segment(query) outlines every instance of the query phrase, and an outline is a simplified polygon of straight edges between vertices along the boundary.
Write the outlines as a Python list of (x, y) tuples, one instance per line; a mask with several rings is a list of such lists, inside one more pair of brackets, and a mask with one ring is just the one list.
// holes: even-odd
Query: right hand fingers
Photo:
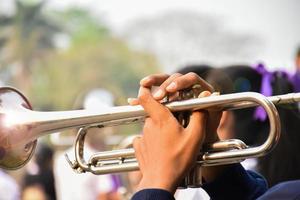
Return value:
[(171, 76), (167, 74), (153, 74), (155, 75), (150, 75), (143, 78), (140, 82), (140, 84), (141, 86), (151, 88), (153, 86), (158, 86), (160, 85)]
[[(140, 81), (140, 85), (141, 87), (152, 88), (154, 86), (161, 86), (165, 81), (170, 82), (170, 75), (164, 74), (153, 74), (155, 75), (150, 75), (145, 77)], [(129, 104), (130, 105), (134, 106), (139, 104), (138, 98), (128, 98), (127, 100)], [(162, 97), (160, 98), (154, 98), (157, 100), (161, 100), (163, 99), (165, 95), (165, 91), (163, 89), (162, 93), (160, 92), (159, 92)], [(166, 86), (166, 83), (165, 84)]]
[(132, 106), (137, 105), (139, 105), (139, 102), (137, 98), (128, 98), (127, 100), (128, 104)]
[(189, 88), (196, 84), (199, 84), (201, 87), (203, 92), (204, 91), (208, 91), (212, 93), (214, 90), (212, 86), (207, 82), (195, 73), (191, 72), (184, 75), (178, 77), (171, 82), (166, 88), (167, 92), (172, 93), (185, 89)]
[[(151, 88), (154, 86), (159, 86), (159, 88), (155, 91), (154, 96), (153, 96), (155, 100), (159, 101), (163, 99), (168, 94), (166, 88), (167, 87), (171, 84), (170, 83), (178, 77), (182, 76), (181, 74), (177, 73), (174, 74), (170, 76), (166, 74), (157, 74), (148, 76), (142, 79), (140, 82), (141, 87)], [(134, 98), (130, 98), (127, 100), (130, 105), (137, 105), (139, 104), (138, 99)]]
[(168, 93), (168, 92), (166, 89), (173, 81), (174, 80), (179, 77), (182, 76), (180, 73), (175, 73), (170, 76), (163, 74), (159, 75), (153, 75), (146, 77), (147, 78), (145, 79), (149, 81), (144, 81), (143, 82), (144, 78), (141, 82), (141, 86), (147, 87), (158, 86), (160, 87), (155, 91), (155, 92), (153, 96), (155, 100), (159, 101), (163, 99)]
[(149, 88), (141, 87), (140, 88), (138, 98), (138, 100), (139, 104), (143, 107), (145, 111), (149, 116), (152, 120), (157, 120), (162, 121), (168, 119), (170, 118), (168, 117), (173, 117), (172, 113), (169, 110), (169, 109), (154, 99)]
[(162, 100), (167, 95), (174, 94), (179, 91), (185, 89), (189, 88), (196, 84), (200, 85), (203, 91), (207, 90), (208, 91), (213, 92), (214, 90), (212, 86), (196, 74), (196, 73), (191, 72), (184, 75), (180, 74), (181, 73), (176, 73), (168, 77), (168, 76), (164, 74), (162, 75), (155, 75), (149, 76), (145, 79), (147, 80), (146, 82), (144, 78), (141, 82), (141, 85), (145, 87), (159, 86), (158, 90), (154, 93), (154, 98), (157, 100)]

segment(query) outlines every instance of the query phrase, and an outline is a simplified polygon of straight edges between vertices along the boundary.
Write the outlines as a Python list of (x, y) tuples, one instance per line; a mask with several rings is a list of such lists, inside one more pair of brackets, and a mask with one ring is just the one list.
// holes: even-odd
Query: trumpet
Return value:
[[(44, 135), (71, 128), (80, 128), (75, 141), (75, 161), (71, 161), (67, 158), (72, 168), (79, 173), (86, 172), (90, 172), (96, 174), (102, 174), (122, 172), (127, 171), (138, 170), (138, 162), (134, 155), (134, 149), (130, 148), (95, 153), (87, 162), (84, 158), (84, 141), (87, 130), (91, 127), (103, 127), (135, 122), (144, 120), (147, 115), (141, 106), (120, 106), (99, 110), (89, 110), (55, 111), (49, 112), (33, 111), (31, 105), (24, 95), (14, 88), (8, 87), (2, 87), (0, 90), (0, 167), (6, 169), (17, 169), (23, 166), (29, 161), (33, 154), (38, 138)], [(262, 106), (265, 110), (268, 116), (270, 125), (269, 136), (261, 146), (249, 147), (241, 141), (236, 139), (221, 141), (208, 145), (208, 148), (203, 152), (199, 152), (197, 164), (202, 166), (221, 165), (228, 163), (234, 163), (250, 157), (257, 157), (265, 155), (273, 149), (279, 140), (280, 132), (280, 118), (274, 104), (286, 104), (295, 103), (300, 101), (300, 93), (294, 93), (270, 97), (266, 97), (258, 93), (250, 92), (205, 97), (167, 103), (164, 105), (173, 112), (193, 111), (202, 109), (211, 110), (229, 110), (246, 108), (256, 106)]]

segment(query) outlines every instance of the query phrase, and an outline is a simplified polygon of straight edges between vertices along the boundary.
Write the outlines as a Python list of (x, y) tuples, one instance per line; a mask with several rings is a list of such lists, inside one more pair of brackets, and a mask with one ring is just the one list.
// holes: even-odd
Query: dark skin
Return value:
[[(189, 73), (185, 75), (175, 74), (170, 76), (163, 74), (151, 75), (141, 80), (139, 94), (137, 99), (130, 99), (129, 102), (132, 105), (140, 104), (145, 110), (149, 117), (146, 119), (142, 136), (134, 140), (134, 148), (142, 176), (139, 186), (139, 190), (149, 188), (157, 188), (166, 190), (173, 194), (182, 178), (185, 176), (196, 161), (196, 156), (204, 143), (211, 143), (219, 140), (216, 131), (221, 116), (221, 112), (194, 111), (191, 116), (189, 125), (185, 128), (180, 125), (177, 120), (167, 108), (159, 103), (166, 95), (172, 96), (179, 91), (190, 87), (196, 84), (200, 84), (204, 90), (200, 95), (200, 97), (210, 96), (214, 89), (206, 82), (197, 75), (193, 73)], [(223, 171), (224, 166), (210, 167), (203, 168), (203, 176), (206, 181), (213, 181), (217, 175)], [(151, 89), (154, 85), (159, 87), (155, 94), (151, 94)]]

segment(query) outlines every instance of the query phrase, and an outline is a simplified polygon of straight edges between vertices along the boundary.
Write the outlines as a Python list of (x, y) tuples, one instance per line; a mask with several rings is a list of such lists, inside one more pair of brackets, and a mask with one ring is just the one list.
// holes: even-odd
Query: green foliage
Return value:
[(70, 109), (74, 104), (75, 100), (91, 89), (101, 87), (112, 91), (116, 98), (118, 104), (126, 104), (126, 98), (137, 95), (139, 80), (148, 74), (158, 72), (158, 64), (153, 56), (145, 53), (132, 50), (121, 40), (112, 36), (108, 30), (102, 25), (98, 23), (84, 11), (76, 9), (74, 10), (69, 10), (64, 13), (60, 13), (61, 18), (68, 30), (70, 35), (70, 47), (66, 50), (56, 52), (37, 64), (33, 71), (33, 78), (34, 82), (31, 94), (31, 98), (38, 107), (53, 109)]
[[(6, 74), (11, 74), (10, 84), (14, 85), (23, 91), (30, 98), (35, 108), (50, 109), (70, 109), (78, 96), (82, 96), (90, 89), (98, 87), (102, 87), (111, 90), (117, 98), (117, 103), (124, 104), (126, 98), (137, 94), (139, 80), (144, 76), (158, 71), (158, 66), (154, 57), (148, 54), (130, 49), (125, 42), (118, 38), (114, 37), (102, 22), (94, 18), (86, 11), (79, 8), (74, 8), (60, 12), (43, 12), (44, 1), (25, 1), (15, 0), (16, 13), (12, 16), (0, 16), (0, 57), (0, 64), (7, 67), (1, 70)], [(63, 33), (69, 38), (70, 47), (64, 50), (56, 48), (53, 43), (56, 33)], [(15, 69), (11, 68), (13, 64)]]
[(96, 41), (102, 38), (105, 39), (108, 35), (109, 37), (110, 33), (108, 29), (100, 22), (92, 17), (91, 16), (86, 10), (84, 10), (77, 8), (72, 8), (62, 12), (60, 12), (56, 13), (56, 17), (58, 17), (60, 21), (64, 24), (65, 29), (71, 33), (70, 35), (72, 38), (72, 44), (75, 45), (79, 43), (83, 42), (87, 40), (91, 41), (92, 40), (96, 40)]
[[(61, 12), (53, 12), (43, 13), (42, 9), (44, 5), (43, 1), (27, 3), (16, 0), (16, 13), (12, 17), (4, 16), (0, 16), (0, 65), (8, 67), (0, 69), (3, 74), (12, 74), (10, 82), (22, 90), (32, 103), (34, 109), (43, 110), (69, 110), (74, 108), (75, 101), (77, 103), (76, 107), (80, 106), (82, 98), (90, 89), (97, 88), (104, 88), (110, 90), (116, 98), (116, 103), (122, 105), (126, 104), (126, 99), (137, 95), (140, 79), (149, 74), (158, 72), (158, 65), (154, 57), (146, 53), (137, 51), (130, 49), (126, 43), (120, 39), (113, 36), (104, 24), (90, 16), (88, 12), (77, 8), (68, 10)], [(63, 32), (64, 35), (68, 37), (70, 45), (65, 49), (58, 49), (54, 45), (55, 34)], [(137, 127), (122, 127), (121, 133), (136, 133)], [(17, 69), (8, 68), (12, 65), (16, 66)], [(55, 18), (58, 23), (53, 23)]]
[[(31, 85), (31, 71), (33, 63), (43, 56), (49, 53), (49, 51), (54, 49), (53, 40), (53, 36), (58, 32), (60, 32), (60, 27), (42, 13), (42, 9), (44, 5), (44, 0), (36, 3), (27, 3), (23, 1), (15, 0), (16, 12), (11, 16), (0, 15), (0, 52), (1, 54), (0, 61), (7, 71), (12, 71), (12, 78), (11, 83), (27, 93), (29, 92)], [(16, 66), (14, 70), (7, 68), (12, 65)]]
[(31, 63), (37, 56), (40, 56), (43, 51), (54, 48), (52, 40), (54, 34), (60, 31), (59, 26), (53, 22), (43, 15), (42, 10), (44, 3), (43, 1), (35, 4), (27, 4), (20, 1), (15, 1), (16, 13), (12, 16), (0, 16), (1, 38), (6, 41), (0, 47), (0, 49), (8, 51), (7, 56), (5, 59), (9, 62), (14, 62), (18, 61)]

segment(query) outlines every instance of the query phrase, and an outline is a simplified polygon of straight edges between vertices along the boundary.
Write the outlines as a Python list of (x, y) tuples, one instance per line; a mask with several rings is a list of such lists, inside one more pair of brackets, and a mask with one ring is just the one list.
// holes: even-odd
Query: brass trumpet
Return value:
[[(50, 133), (72, 128), (80, 128), (75, 143), (75, 161), (72, 162), (68, 160), (72, 168), (78, 172), (91, 172), (95, 174), (102, 174), (138, 170), (138, 164), (132, 148), (95, 153), (87, 162), (84, 158), (84, 140), (88, 127), (102, 127), (134, 122), (141, 121), (147, 116), (141, 106), (122, 106), (114, 107), (102, 110), (82, 110), (51, 112), (46, 112), (32, 111), (30, 103), (20, 92), (13, 88), (3, 86), (0, 90), (0, 167), (6, 169), (17, 169), (23, 166), (29, 161), (33, 154), (37, 142), (37, 138)], [(210, 144), (208, 149), (204, 152), (199, 153), (199, 157), (197, 164), (204, 166), (215, 165), (238, 162), (246, 158), (263, 156), (274, 148), (279, 139), (280, 133), (280, 119), (276, 108), (273, 104), (286, 104), (300, 102), (300, 93), (294, 93), (278, 96), (266, 97), (258, 93), (248, 92), (244, 93), (238, 93), (185, 100), (172, 102), (165, 105), (173, 112), (190, 111), (202, 109), (212, 109), (225, 110), (240, 109), (255, 106), (262, 106), (265, 110), (269, 118), (270, 127), (268, 139), (261, 145), (254, 147), (249, 147), (241, 141), (236, 139), (222, 141)]]

